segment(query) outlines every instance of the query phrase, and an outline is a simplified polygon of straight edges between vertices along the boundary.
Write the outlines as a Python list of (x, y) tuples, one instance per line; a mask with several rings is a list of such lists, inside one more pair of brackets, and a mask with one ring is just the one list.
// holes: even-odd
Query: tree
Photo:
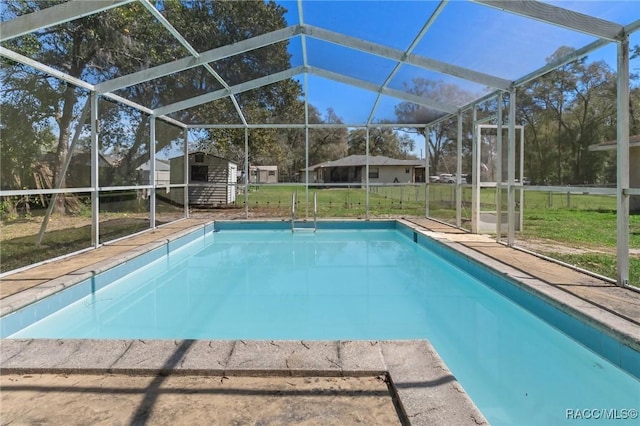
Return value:
[[(616, 77), (605, 62), (587, 63), (587, 58), (582, 58), (563, 66), (527, 84), (519, 92), (517, 110), (519, 115), (527, 124), (526, 138), (528, 148), (525, 153), (527, 163), (533, 173), (529, 174), (537, 181), (547, 180), (551, 183), (586, 184), (596, 183), (602, 180), (606, 157), (596, 152), (589, 151), (589, 146), (615, 137), (616, 94), (615, 85)], [(570, 53), (573, 49), (564, 47), (558, 50), (547, 60), (551, 62)]]
[[(76, 20), (11, 40), (6, 43), (6, 47), (60, 70), (73, 77), (99, 82), (138, 71), (190, 55), (183, 46), (138, 3), (131, 3), (105, 12)], [(200, 52), (284, 27), (286, 10), (272, 1), (233, 2), (165, 0), (156, 2), (158, 8)], [(12, 99), (5, 95), (11, 91), (18, 98), (29, 99), (32, 104), (47, 110), (52, 134), (56, 134), (56, 182), (61, 182), (60, 171), (68, 152), (73, 125), (88, 95), (85, 91), (17, 63), (7, 61), (1, 72), (3, 101)], [(130, 178), (137, 167), (149, 159), (149, 137), (148, 116), (136, 110), (101, 102), (101, 150), (121, 156), (118, 175), (123, 179)], [(116, 93), (142, 105), (153, 108), (219, 89), (222, 85), (201, 66), (187, 71), (122, 89)], [(288, 68), (290, 58), (285, 41), (218, 61), (211, 65), (227, 84), (232, 85)], [(290, 114), (290, 108), (299, 109), (300, 85), (291, 79), (236, 96), (239, 105), (249, 120), (272, 120)], [(173, 114), (175, 118), (188, 123), (227, 123), (239, 116), (229, 101), (203, 105)], [(3, 10), (3, 19), (43, 9), (60, 2), (48, 1), (13, 0)], [(244, 146), (244, 135), (233, 135), (231, 142), (237, 147)], [(266, 147), (270, 139), (257, 132), (261, 139), (255, 143), (255, 147)], [(173, 138), (165, 136), (163, 143), (170, 143)], [(6, 129), (16, 124), (2, 122)], [(216, 132), (212, 131), (210, 140), (215, 140)], [(123, 133), (123, 126), (134, 130)]]
[[(410, 86), (405, 83), (405, 89), (408, 93), (444, 103), (455, 105), (463, 105), (472, 100), (475, 96), (453, 84), (419, 78), (414, 78)], [(407, 131), (418, 133), (424, 137), (426, 149), (428, 149), (431, 170), (438, 171), (443, 153), (447, 145), (454, 140), (458, 125), (453, 121), (449, 120), (430, 127), (429, 135), (426, 131), (426, 127), (420, 128), (407, 128)], [(404, 102), (395, 107), (395, 112), (398, 122), (417, 124), (423, 123), (427, 124), (444, 115), (442, 112), (409, 102)]]
[[(369, 154), (373, 156), (386, 156), (392, 158), (402, 159), (415, 158), (411, 153), (415, 147), (413, 139), (405, 134), (400, 134), (390, 127), (373, 127), (369, 129)], [(348, 155), (364, 155), (366, 152), (366, 129), (357, 129), (350, 131), (348, 139)]]

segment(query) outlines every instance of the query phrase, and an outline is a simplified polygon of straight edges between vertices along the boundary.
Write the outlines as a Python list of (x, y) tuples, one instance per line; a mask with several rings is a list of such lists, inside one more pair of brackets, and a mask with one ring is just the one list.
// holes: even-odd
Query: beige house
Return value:
[[(631, 166), (629, 171), (630, 187), (633, 188), (640, 188), (640, 135), (629, 136), (629, 162)], [(617, 146), (617, 141), (613, 140), (589, 146), (589, 151), (606, 151), (615, 150)], [(630, 210), (636, 212), (640, 212), (640, 197), (636, 196), (630, 196)]]
[(255, 184), (276, 183), (278, 182), (278, 167), (274, 165), (275, 166), (249, 166), (249, 172), (250, 178), (249, 183)]
[[(424, 160), (404, 160), (391, 158), (383, 156), (369, 156), (368, 160), (369, 168), (369, 183), (409, 183), (424, 182), (425, 172)], [(352, 183), (365, 184), (366, 180), (367, 155), (352, 155), (343, 158), (314, 165), (308, 168), (310, 183)]]

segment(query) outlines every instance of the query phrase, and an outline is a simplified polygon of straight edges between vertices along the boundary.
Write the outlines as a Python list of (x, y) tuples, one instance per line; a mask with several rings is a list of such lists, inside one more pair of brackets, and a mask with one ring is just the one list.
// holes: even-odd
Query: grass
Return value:
[[(610, 254), (596, 253), (573, 254), (549, 252), (542, 254), (564, 262), (596, 273), (607, 277), (616, 278), (616, 256)], [(640, 286), (640, 259), (634, 258), (630, 259), (629, 279), (630, 283), (635, 286)]]
[[(9, 239), (3, 239), (0, 245), (0, 272), (8, 271), (87, 248), (91, 246), (91, 224), (77, 227), (66, 227), (62, 229), (47, 231), (43, 242), (39, 247), (35, 246), (37, 234), (16, 237)], [(100, 238), (101, 242), (109, 241), (150, 228), (148, 219), (130, 218), (116, 218), (100, 222)]]
[[(616, 216), (615, 212), (616, 202), (615, 197), (610, 196), (524, 191), (524, 230), (516, 235), (516, 239), (524, 241), (542, 240), (566, 247), (594, 250), (599, 253), (566, 253), (561, 250), (546, 254), (558, 259), (610, 277), (615, 278)], [(307, 195), (303, 186), (290, 185), (276, 186), (265, 185), (260, 187), (251, 186), (248, 195), (249, 211), (260, 211), (271, 216), (290, 217), (292, 193), (297, 193), (297, 217), (313, 217), (313, 193), (317, 194), (318, 217), (365, 218), (366, 214), (367, 197), (364, 189), (358, 187), (322, 188), (310, 188), (308, 209), (306, 204)], [(7, 231), (7, 221), (3, 221), (0, 270), (5, 271), (84, 248), (90, 246), (90, 226), (75, 227), (71, 226), (59, 231), (48, 231), (44, 246), (36, 250), (34, 244), (36, 231), (32, 234), (13, 237)], [(369, 214), (371, 218), (398, 217), (424, 217), (425, 185), (410, 186), (372, 187), (369, 196)], [(431, 216), (450, 223), (455, 223), (455, 185), (430, 185), (429, 194), (429, 212)], [(101, 240), (106, 241), (148, 228), (148, 220), (136, 220), (105, 221), (101, 222)], [(640, 248), (640, 215), (631, 215), (630, 220), (630, 248)], [(480, 202), (483, 210), (495, 210), (496, 202), (495, 190), (486, 188), (481, 191)], [(471, 188), (462, 188), (463, 226), (468, 226), (470, 218)], [(630, 260), (631, 280), (634, 285), (640, 285), (640, 259), (634, 256)], [(235, 206), (239, 209), (244, 208), (245, 194), (238, 194)], [(506, 191), (503, 191), (503, 207), (506, 211)]]

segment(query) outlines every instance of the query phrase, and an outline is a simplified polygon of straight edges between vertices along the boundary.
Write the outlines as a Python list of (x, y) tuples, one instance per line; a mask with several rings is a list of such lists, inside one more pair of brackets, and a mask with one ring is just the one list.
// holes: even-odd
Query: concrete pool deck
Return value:
[[(1, 341), (0, 362), (3, 389), (0, 398), (9, 398), (25, 392), (25, 388), (7, 379), (22, 377), (21, 384), (32, 390), (39, 388), (37, 384), (30, 384), (33, 374), (75, 375), (82, 384), (90, 377), (120, 374), (162, 378), (169, 374), (187, 377), (201, 384), (210, 383), (212, 378), (244, 376), (273, 377), (384, 377), (388, 384), (388, 395), (383, 397), (395, 401), (395, 414), (399, 423), (423, 425), (485, 424), (487, 422), (427, 341), (364, 342), (360, 341), (318, 342), (264, 341), (172, 341), (20, 340), (6, 339)], [(489, 237), (469, 234), (456, 228), (427, 219), (413, 219), (402, 222), (505, 274), (524, 283), (538, 293), (553, 299), (618, 332), (634, 347), (640, 347), (640, 294), (532, 255), (497, 243)], [(3, 314), (61, 288), (65, 280), (76, 280), (92, 271), (96, 273), (109, 267), (119, 258), (130, 257), (182, 235), (211, 221), (207, 219), (187, 219), (79, 254), (3, 277), (0, 286), (0, 307)], [(354, 396), (337, 417), (347, 422), (349, 414), (362, 400)], [(40, 386), (52, 398), (66, 392), (54, 387)], [(381, 393), (356, 383), (355, 388), (363, 392)], [(153, 389), (146, 388), (143, 401), (156, 400), (147, 394)], [(77, 398), (76, 394), (66, 391), (69, 399)], [(200, 416), (200, 424), (210, 423)], [(316, 424), (332, 423), (316, 419)], [(300, 424), (299, 418), (287, 424)], [(286, 424), (280, 416), (277, 424)], [(138, 414), (142, 411), (141, 405), (135, 409)], [(193, 411), (200, 407), (194, 402)]]

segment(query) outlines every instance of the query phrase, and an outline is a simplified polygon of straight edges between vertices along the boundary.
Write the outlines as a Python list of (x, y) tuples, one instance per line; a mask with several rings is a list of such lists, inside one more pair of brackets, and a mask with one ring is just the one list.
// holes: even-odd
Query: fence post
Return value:
[(567, 208), (570, 208), (571, 206), (571, 193), (569, 192), (567, 192)]
[(548, 193), (548, 208), (551, 208), (553, 206), (553, 202), (552, 193), (550, 190)]

